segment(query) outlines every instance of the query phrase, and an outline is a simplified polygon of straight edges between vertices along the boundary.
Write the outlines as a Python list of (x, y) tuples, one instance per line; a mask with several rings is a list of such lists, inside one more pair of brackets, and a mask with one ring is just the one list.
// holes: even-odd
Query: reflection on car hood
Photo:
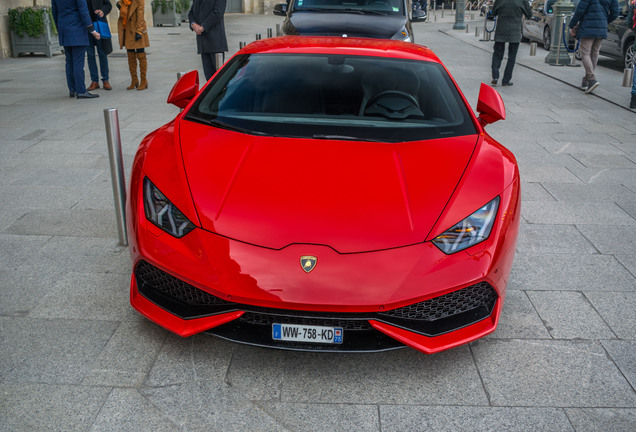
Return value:
[(406, 17), (393, 15), (381, 15), (346, 13), (295, 12), (290, 18), (293, 28), (286, 32), (290, 34), (297, 34), (309, 36), (315, 36), (319, 35), (328, 36), (341, 36), (345, 34), (350, 37), (390, 38), (396, 33), (401, 30), (406, 23)]
[(386, 249), (424, 241), (452, 194), (470, 158), (477, 141), (476, 135), (426, 141), (402, 143), (381, 143), (251, 136), (182, 120), (180, 134), (185, 169), (197, 213), (204, 229), (241, 241), (270, 248), (279, 249), (294, 243), (325, 244), (342, 253)]

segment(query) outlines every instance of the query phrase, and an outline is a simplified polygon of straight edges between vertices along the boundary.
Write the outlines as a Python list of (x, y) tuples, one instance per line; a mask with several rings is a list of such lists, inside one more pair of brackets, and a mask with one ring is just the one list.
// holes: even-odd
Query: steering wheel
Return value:
[(419, 116), (423, 115), (419, 108), (419, 103), (413, 95), (399, 90), (387, 90), (374, 95), (366, 104), (364, 110), (364, 114), (379, 114), (389, 118), (403, 119), (413, 115)]

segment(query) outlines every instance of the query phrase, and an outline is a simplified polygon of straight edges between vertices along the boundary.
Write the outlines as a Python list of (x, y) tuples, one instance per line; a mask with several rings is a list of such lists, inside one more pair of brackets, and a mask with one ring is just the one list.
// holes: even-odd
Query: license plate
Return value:
[(314, 326), (287, 324), (273, 324), (272, 332), (274, 340), (307, 342), (333, 344), (341, 344), (343, 340), (343, 329), (339, 327), (318, 326)]

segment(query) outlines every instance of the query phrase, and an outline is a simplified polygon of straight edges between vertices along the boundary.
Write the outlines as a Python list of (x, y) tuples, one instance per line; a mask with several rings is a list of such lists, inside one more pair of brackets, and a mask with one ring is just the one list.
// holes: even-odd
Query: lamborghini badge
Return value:
[(300, 260), (301, 266), (302, 269), (307, 273), (311, 272), (315, 267), (317, 262), (317, 258), (314, 256), (301, 256)]

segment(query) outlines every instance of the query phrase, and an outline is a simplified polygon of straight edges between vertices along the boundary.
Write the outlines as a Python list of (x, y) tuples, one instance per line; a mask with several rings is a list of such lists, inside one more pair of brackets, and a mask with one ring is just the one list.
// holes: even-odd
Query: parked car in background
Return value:
[[(608, 25), (608, 37), (602, 43), (600, 54), (623, 62), (625, 68), (632, 67), (634, 60), (634, 54), (633, 45), (636, 33), (630, 26), (630, 11), (626, 0), (619, 0), (619, 17)], [(540, 42), (546, 50), (550, 49), (552, 33), (556, 27), (556, 20), (551, 9), (546, 11), (544, 6), (550, 2), (543, 0), (535, 0), (531, 2), (532, 19), (522, 19), (522, 37), (527, 40)], [(571, 50), (576, 47), (576, 39), (569, 36), (568, 46)], [(575, 8), (579, 0), (574, 0)], [(566, 26), (569, 21), (569, 16), (566, 21)], [(578, 51), (576, 57), (580, 59)]]
[(275, 5), (273, 13), (279, 16), (286, 16), (281, 29), (285, 35), (361, 37), (402, 40), (409, 42), (414, 42), (410, 19), (410, 9), (407, 5), (407, 0), (289, 0), (289, 2)]
[(629, 15), (630, 11), (626, 0), (619, 0), (619, 17), (608, 25), (608, 37), (602, 43), (600, 54), (606, 56), (617, 59), (622, 60), (625, 68), (633, 67), (634, 62), (634, 53), (633, 46), (636, 33), (630, 26), (631, 20)]
[(425, 21), (427, 18), (427, 14), (428, 4), (427, 0), (417, 0), (412, 2), (412, 21)]
[[(553, 14), (552, 8), (546, 10), (546, 4), (550, 3), (552, 4), (556, 3), (544, 0), (535, 0), (531, 2), (532, 16), (529, 20), (523, 17), (522, 22), (522, 37), (526, 40), (540, 42), (545, 50), (550, 50), (552, 34), (557, 28), (556, 18)], [(569, 36), (569, 33), (566, 33), (569, 39), (568, 45), (572, 50), (576, 45), (576, 39)], [(574, 7), (578, 4), (579, 0), (573, 0)]]

